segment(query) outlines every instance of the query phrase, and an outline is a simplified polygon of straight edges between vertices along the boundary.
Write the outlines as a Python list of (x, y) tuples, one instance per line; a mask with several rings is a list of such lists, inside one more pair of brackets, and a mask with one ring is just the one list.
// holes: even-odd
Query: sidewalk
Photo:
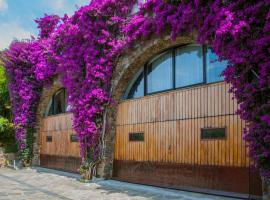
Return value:
[(15, 170), (9, 169), (0, 169), (0, 200), (96, 200), (94, 199), (101, 200), (234, 200), (229, 198), (194, 193), (148, 186), (133, 184), (110, 180), (99, 180), (89, 183), (82, 183), (78, 181), (80, 175), (39, 168), (32, 169)]

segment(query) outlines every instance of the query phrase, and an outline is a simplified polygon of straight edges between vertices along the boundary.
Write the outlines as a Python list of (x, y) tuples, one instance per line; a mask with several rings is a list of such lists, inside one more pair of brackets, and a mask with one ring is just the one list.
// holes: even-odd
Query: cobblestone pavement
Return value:
[(201, 194), (159, 188), (141, 185), (132, 184), (110, 180), (96, 180), (90, 183), (82, 183), (78, 181), (78, 175), (77, 175), (39, 168), (35, 168), (33, 169), (25, 169), (16, 171), (12, 169), (0, 169), (0, 200), (87, 200), (154, 200), (230, 200), (229, 198), (205, 195)]

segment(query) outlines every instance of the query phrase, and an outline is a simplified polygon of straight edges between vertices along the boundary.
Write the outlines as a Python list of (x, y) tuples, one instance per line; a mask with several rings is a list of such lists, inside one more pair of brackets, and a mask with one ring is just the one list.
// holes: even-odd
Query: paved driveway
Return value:
[(0, 169), (0, 200), (87, 200), (162, 200), (229, 200), (229, 198), (205, 195), (194, 193), (171, 190), (147, 186), (132, 184), (109, 180), (97, 180), (91, 183), (82, 183), (78, 181), (78, 177), (77, 175), (39, 168), (27, 169), (17, 171), (10, 169)]

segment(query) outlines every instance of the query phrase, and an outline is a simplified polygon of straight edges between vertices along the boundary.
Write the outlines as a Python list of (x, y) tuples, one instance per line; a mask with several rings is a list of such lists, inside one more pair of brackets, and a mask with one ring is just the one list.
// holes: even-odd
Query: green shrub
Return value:
[(0, 142), (6, 153), (13, 153), (17, 152), (17, 147), (15, 139), (15, 134), (14, 136), (15, 131), (14, 130), (14, 126), (8, 119), (1, 117), (0, 118)]
[(10, 101), (9, 94), (7, 86), (7, 80), (6, 76), (5, 69), (0, 62), (0, 116), (4, 117), (10, 120), (11, 120), (12, 117), (11, 112), (11, 105)]
[[(1, 59), (0, 61), (0, 145), (5, 148), (4, 149), (6, 153), (13, 153), (17, 152), (17, 146), (15, 138), (15, 132), (13, 123), (11, 123), (12, 117), (11, 110), (11, 106), (8, 89), (7, 86), (7, 80), (6, 76), (5, 69), (1, 64)], [(0, 53), (0, 59), (1, 57), (1, 51)]]

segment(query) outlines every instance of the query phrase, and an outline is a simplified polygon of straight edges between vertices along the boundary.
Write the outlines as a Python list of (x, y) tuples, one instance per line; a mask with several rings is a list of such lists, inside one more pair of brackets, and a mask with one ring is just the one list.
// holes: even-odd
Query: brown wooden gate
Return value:
[[(125, 181), (173, 188), (232, 196), (248, 197), (251, 195), (261, 196), (261, 181), (259, 175), (250, 169), (250, 161), (246, 144), (242, 138), (242, 131), (244, 124), (235, 113), (238, 104), (232, 100), (232, 96), (228, 92), (229, 86), (223, 82), (162, 93), (141, 98), (123, 101), (118, 108), (113, 178)], [(201, 139), (201, 131), (205, 128), (224, 128), (226, 134), (224, 138), (214, 139)]]
[(76, 140), (75, 134), (72, 128), (72, 114), (61, 114), (44, 118), (41, 123), (40, 138), (41, 149), (40, 150), (40, 163), (42, 167), (44, 167), (56, 169), (73, 172), (77, 172), (81, 162), (80, 155), (79, 144)]

